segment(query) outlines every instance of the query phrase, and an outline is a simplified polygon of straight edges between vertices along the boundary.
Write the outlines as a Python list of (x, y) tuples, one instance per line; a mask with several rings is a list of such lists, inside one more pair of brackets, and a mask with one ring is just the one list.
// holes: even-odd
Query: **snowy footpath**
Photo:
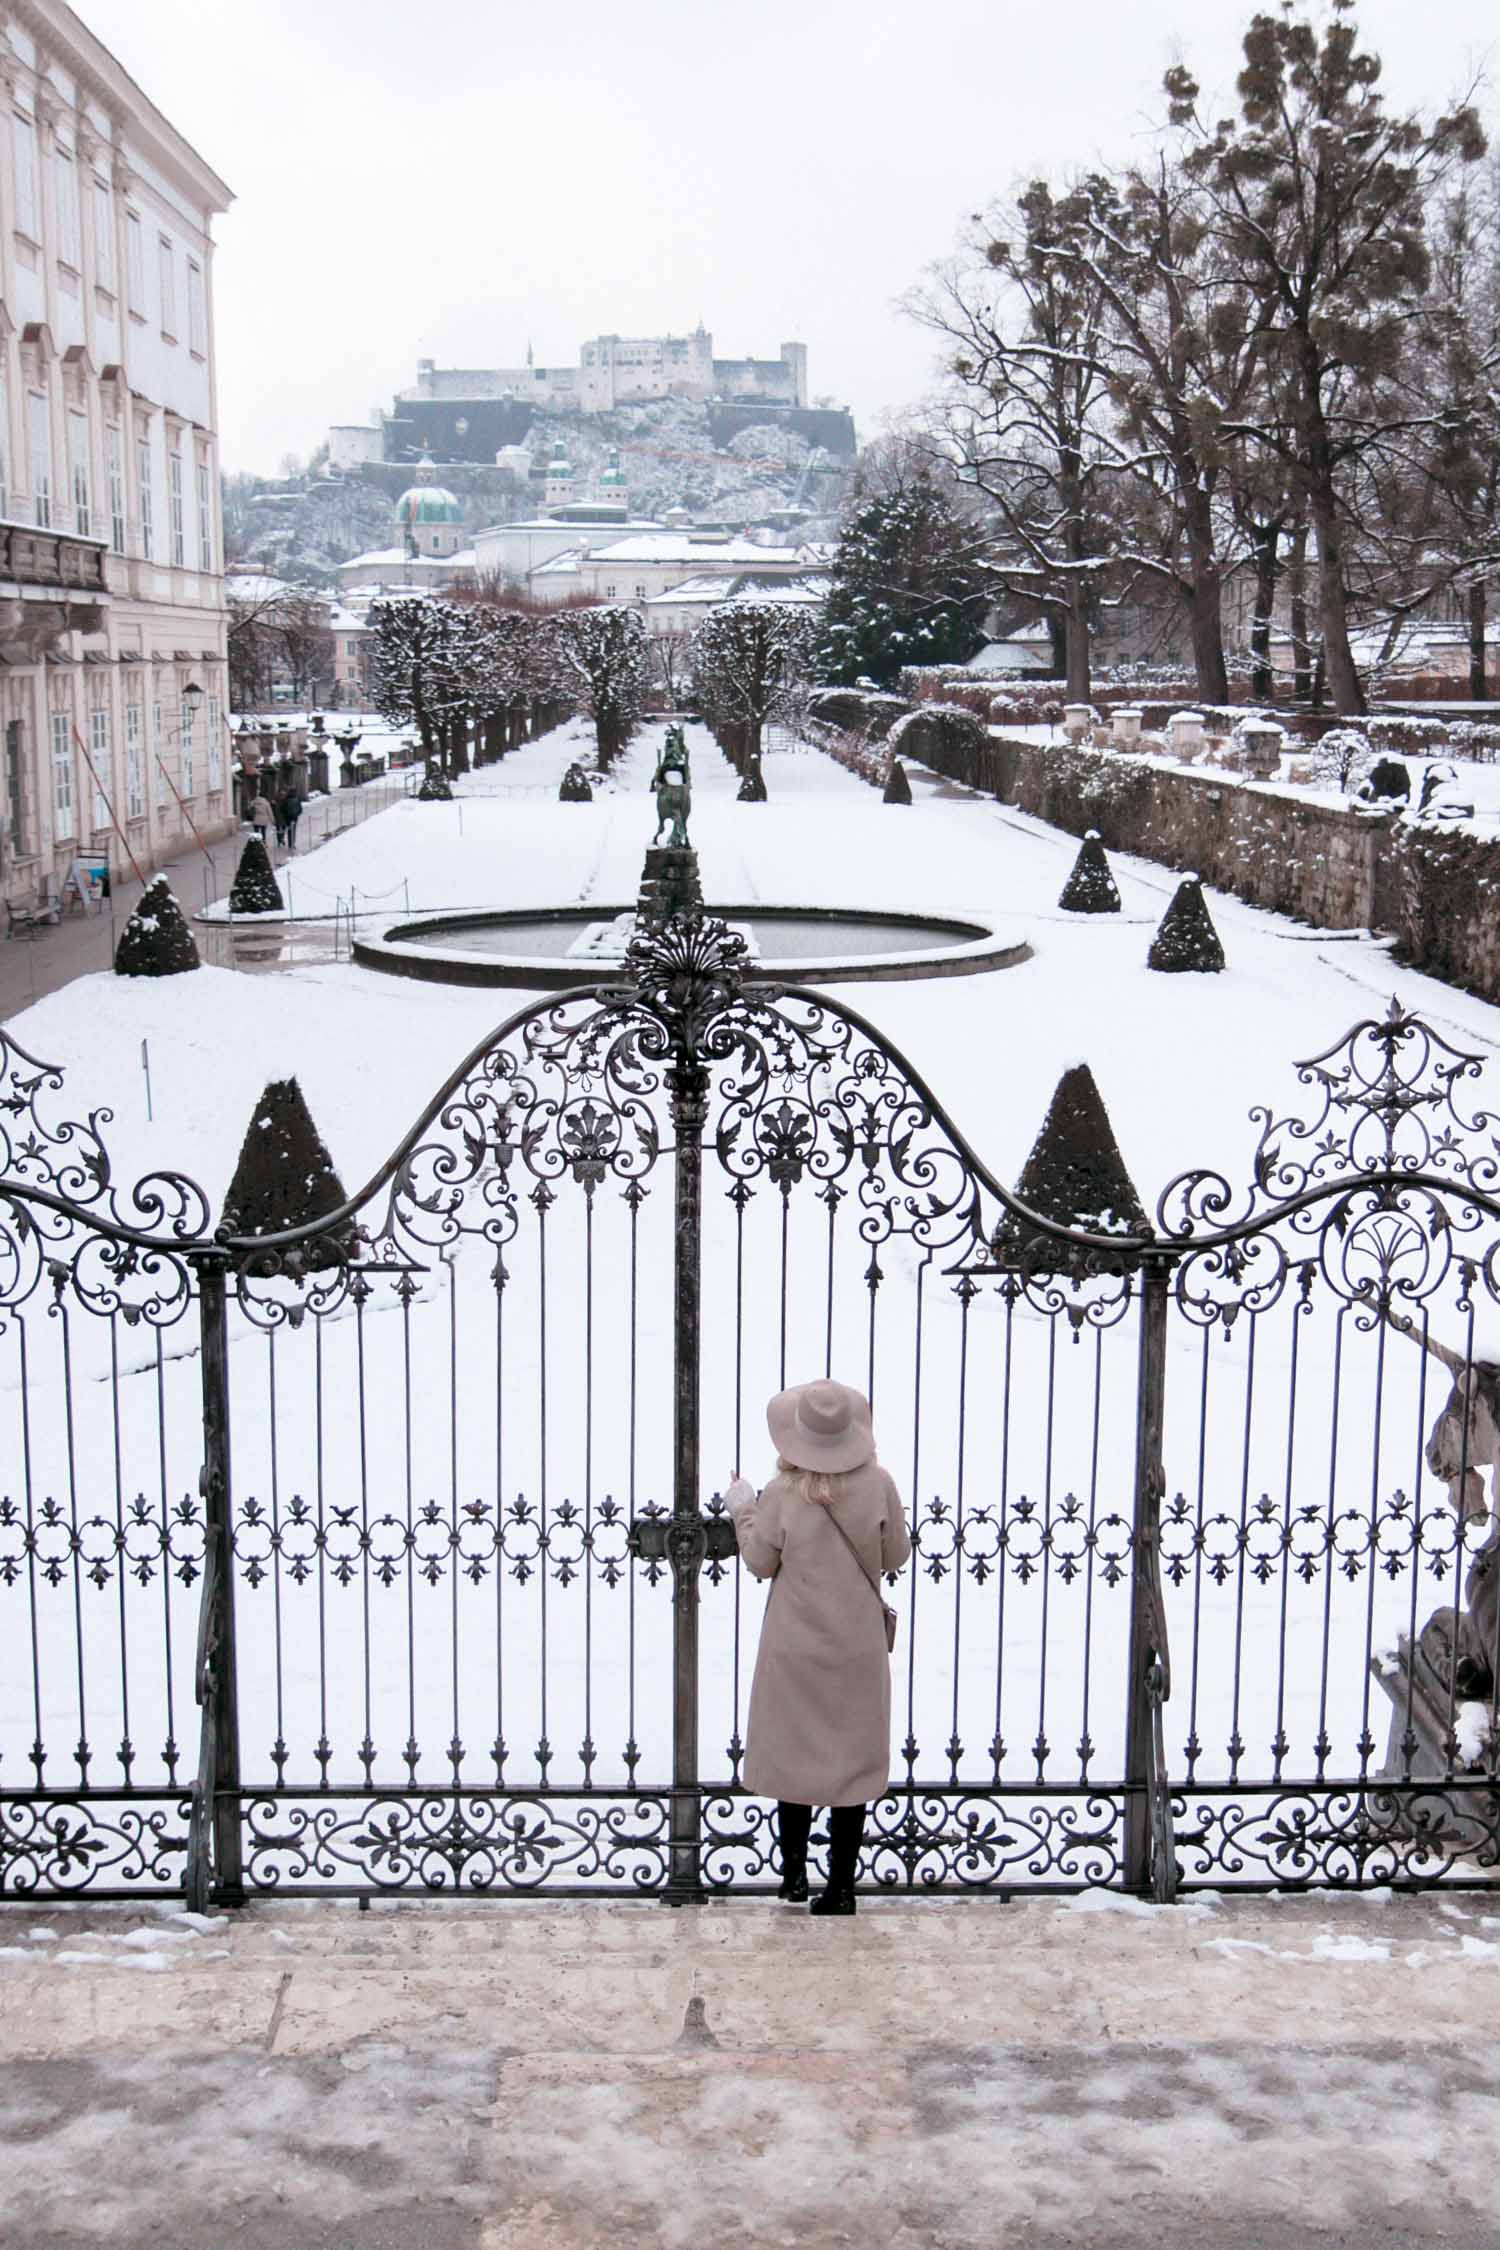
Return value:
[(1500, 1920), (1477, 1903), (1374, 1895), (1361, 1899), (1282, 1899), (1155, 1909), (1125, 1901), (877, 1903), (834, 1925), (769, 1905), (661, 1906), (265, 1905), (198, 1923), (165, 1910), (9, 1908), (0, 1920), (0, 2135), (6, 2148), (3, 2240), (23, 2250), (587, 2250), (609, 2243), (679, 2250), (872, 2250), (1290, 2250), (1492, 2246), (1500, 2061), (1491, 2029), (1500, 1985)]

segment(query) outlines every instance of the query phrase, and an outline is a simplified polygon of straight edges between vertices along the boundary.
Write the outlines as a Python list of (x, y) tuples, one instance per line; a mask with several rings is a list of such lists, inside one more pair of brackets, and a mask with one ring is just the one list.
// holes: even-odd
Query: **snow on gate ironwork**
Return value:
[(1165, 1189), (1145, 1239), (1056, 1225), (1003, 1190), (914, 1071), (863, 1018), (807, 989), (742, 983), (740, 941), (708, 918), (639, 941), (621, 983), (530, 1006), (480, 1046), (343, 1212), (277, 1238), (218, 1238), (202, 1190), (175, 1173), (115, 1181), (101, 1114), (60, 1123), (62, 1078), (0, 1035), (0, 1896), (169, 1893), (233, 1904), (254, 1889), (642, 1893), (678, 1900), (775, 1886), (773, 1810), (742, 1789), (745, 1714), (763, 1593), (740, 1569), (719, 1493), (735, 1471), (769, 1467), (763, 1401), (784, 1383), (830, 1373), (870, 1391), (882, 1457), (908, 1499), (916, 1547), (896, 1600), (892, 1786), (870, 1821), (861, 1880), (872, 1890), (957, 1890), (1492, 1880), (1500, 1815), (1493, 1722), (1500, 1628), (1490, 1476), (1500, 1447), (1494, 1127), (1465, 1097), (1480, 1065), (1395, 1006), (1301, 1069), (1302, 1112), (1261, 1111), (1248, 1185), (1197, 1169)]

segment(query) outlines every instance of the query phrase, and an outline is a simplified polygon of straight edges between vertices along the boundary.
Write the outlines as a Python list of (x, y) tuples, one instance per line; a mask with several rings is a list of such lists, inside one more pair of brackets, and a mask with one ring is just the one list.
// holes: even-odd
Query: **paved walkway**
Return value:
[[(80, 975), (110, 969), (118, 937), (143, 888), (133, 877), (115, 878), (112, 897), (97, 911), (67, 914), (59, 924), (42, 928), (33, 938), (0, 940), (0, 1022)], [(401, 772), (314, 801), (301, 816), (294, 867), (324, 842), (387, 808), (405, 794), (407, 776)], [(196, 843), (177, 853), (155, 872), (166, 872), (185, 912), (190, 918), (227, 891), (248, 830), (238, 830), (205, 852)], [(204, 958), (228, 966), (269, 966), (266, 937), (238, 931), (232, 934), (196, 923), (195, 930)], [(332, 937), (318, 930), (276, 940), (276, 966), (310, 951), (315, 958), (331, 957)], [(288, 856), (273, 848), (273, 858), (281, 865)]]
[(4, 2239), (37, 2250), (593, 2250), (608, 2245), (817, 2250), (1294, 2250), (1495, 2244), (1493, 2153), (1500, 2130), (1500, 1921), (1484, 1896), (1397, 1900), (1379, 1895), (1147, 1909), (1130, 1902), (877, 1902), (843, 1923), (754, 1902), (674, 1912), (655, 1904), (276, 1903), (199, 1921), (168, 1909), (7, 1906), (0, 1913), (0, 2140), (6, 2149)]

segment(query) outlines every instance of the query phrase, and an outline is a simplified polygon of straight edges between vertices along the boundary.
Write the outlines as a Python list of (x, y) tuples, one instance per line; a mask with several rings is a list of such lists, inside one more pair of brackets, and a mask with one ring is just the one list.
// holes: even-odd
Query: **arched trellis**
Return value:
[[(1300, 1069), (1309, 1115), (1263, 1113), (1248, 1185), (1198, 1169), (1167, 1186), (1147, 1235), (1080, 1230), (1025, 1208), (987, 1169), (919, 1074), (862, 1015), (806, 989), (742, 982), (740, 940), (707, 917), (670, 923), (635, 946), (622, 980), (523, 1009), (463, 1062), (373, 1177), (335, 1214), (272, 1238), (216, 1235), (203, 1192), (172, 1172), (118, 1185), (99, 1112), (82, 1124), (51, 1122), (62, 1079), (0, 1036), (0, 1324), (15, 1353), (26, 1489), (0, 1501), (0, 1583), (30, 1603), (36, 1725), (27, 1787), (0, 1768), (0, 1890), (186, 1888), (231, 1903), (255, 1887), (657, 1891), (679, 1901), (767, 1879), (768, 1821), (739, 1786), (751, 1616), (713, 1476), (736, 1463), (764, 1389), (822, 1364), (864, 1378), (908, 1468), (917, 1545), (897, 1666), (906, 1709), (893, 1788), (874, 1821), (866, 1876), (875, 1884), (989, 1890), (1105, 1880), (1170, 1895), (1176, 1881), (1432, 1879), (1490, 1850), (1496, 1759), (1451, 1676), (1438, 1770), (1424, 1751), (1413, 1678), (1394, 1751), (1377, 1767), (1369, 1701), (1386, 1590), (1430, 1577), (1453, 1589), (1453, 1642), (1475, 1643), (1460, 1584), (1486, 1557), (1476, 1521), (1403, 1491), (1352, 1498), (1336, 1459), (1309, 1501), (1306, 1398), (1340, 1441), (1356, 1354), (1374, 1355), (1376, 1426), (1439, 1315), (1458, 1318), (1458, 1370), (1480, 1363), (1500, 1217), (1492, 1121), (1463, 1103), (1479, 1062), (1395, 1007)], [(37, 1622), (50, 1594), (71, 1599), (67, 1662), (77, 1677), (77, 1780), (56, 1784)], [(164, 1732), (148, 1787), (129, 1717), (142, 1589), (162, 1592)], [(88, 1698), (101, 1635), (84, 1589), (117, 1600), (119, 1777), (99, 1785)], [(112, 1402), (114, 1502), (90, 1512), (84, 1380)], [(1226, 1369), (1245, 1386), (1238, 1501), (1211, 1469)], [(188, 1599), (200, 1742), (189, 1772), (171, 1693)], [(1287, 1421), (1285, 1493), (1252, 1492), (1266, 1426)], [(142, 1432), (162, 1456), (159, 1500), (128, 1490)], [(1299, 1678), (1309, 1604), (1322, 1604), (1316, 1680)], [(473, 1425), (494, 1421), (494, 1468), (471, 1475)], [(244, 1772), (245, 1695), (272, 1732)], [(195, 1442), (194, 1489), (172, 1490), (168, 1453)], [(52, 1441), (70, 1482), (62, 1499), (37, 1467)], [(1461, 1414), (1456, 1479), (1465, 1488), (1472, 1415)], [(1250, 1707), (1269, 1697), (1275, 1725), (1255, 1744)], [(1293, 1721), (1316, 1701), (1319, 1722), (1305, 1755)], [(198, 1313), (192, 1402), (179, 1367)], [(1356, 1672), (1363, 1724), (1338, 1732)], [(497, 1687), (481, 1736), (476, 1677)], [(516, 1693), (516, 1649), (538, 1674)], [(1198, 1468), (1173, 1492), (1168, 1459)], [(1363, 1603), (1363, 1650), (1343, 1629)]]

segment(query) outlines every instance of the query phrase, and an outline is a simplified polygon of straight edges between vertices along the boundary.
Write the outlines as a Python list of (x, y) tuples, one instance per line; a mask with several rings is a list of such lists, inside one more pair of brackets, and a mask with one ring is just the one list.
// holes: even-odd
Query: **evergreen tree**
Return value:
[(284, 900), (263, 842), (254, 835), (245, 843), (228, 899), (230, 914), (252, 914), (284, 911)]
[[(1066, 1071), (1058, 1083), (1043, 1124), (1015, 1188), (1016, 1199), (1051, 1221), (1084, 1231), (1121, 1236), (1123, 1249), (1130, 1238), (1150, 1235), (1146, 1212), (1127, 1170), (1095, 1080), (1087, 1065), (1080, 1062)], [(1045, 1266), (1050, 1243), (1053, 1263), (1067, 1260), (1066, 1248), (1027, 1228), (1019, 1216), (1008, 1212), (996, 1232), (994, 1248), (1001, 1263), (1021, 1262), (1028, 1250)]]
[(1098, 831), (1087, 832), (1058, 903), (1061, 910), (1080, 913), (1109, 913), (1121, 911), (1121, 900)]
[(566, 769), (558, 790), (558, 801), (564, 803), (592, 803), (593, 793), (586, 773), (580, 764), (575, 761)]
[(985, 642), (983, 623), (990, 596), (979, 558), (983, 542), (926, 474), (902, 470), (886, 490), (858, 495), (843, 525), (834, 558), (822, 632), (822, 674), (829, 682), (852, 684), (864, 678), (889, 687), (905, 665), (965, 664)]
[(909, 779), (902, 761), (893, 755), (883, 790), (883, 803), (910, 806), (913, 801)]
[(117, 974), (133, 976), (166, 976), (199, 968), (200, 960), (195, 941), (164, 873), (149, 880), (117, 943), (113, 966)]
[(1165, 913), (1148, 952), (1147, 964), (1150, 969), (1169, 973), (1222, 971), (1226, 965), (1222, 945), (1206, 904), (1198, 875), (1184, 876)]
[[(313, 1222), (343, 1204), (346, 1195), (330, 1155), (312, 1119), (296, 1078), (268, 1083), (253, 1112), (224, 1205), (220, 1226), (231, 1236), (271, 1235)], [(353, 1250), (354, 1223), (347, 1220), (332, 1236), (314, 1238), (305, 1262), (314, 1269), (337, 1264)]]
[(416, 795), (416, 802), (451, 802), (453, 798), (452, 786), (440, 765), (428, 764)]

